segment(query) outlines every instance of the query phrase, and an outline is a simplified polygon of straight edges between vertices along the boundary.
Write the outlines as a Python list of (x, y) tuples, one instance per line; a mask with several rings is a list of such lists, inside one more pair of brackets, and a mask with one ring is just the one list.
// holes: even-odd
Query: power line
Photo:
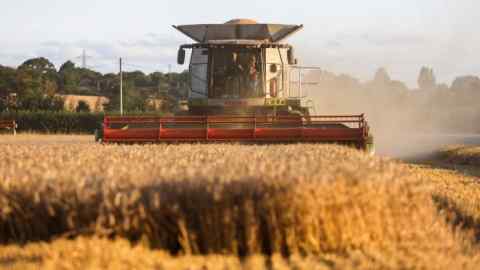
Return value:
[[(162, 70), (165, 72), (171, 73), (173, 69), (172, 64), (166, 63), (159, 63), (155, 65), (150, 66), (150, 65), (139, 64), (130, 62), (126, 59), (122, 57), (122, 66), (124, 71), (126, 70), (125, 67), (130, 70), (131, 68), (146, 72), (153, 70), (156, 71)], [(81, 54), (73, 59), (80, 59), (82, 63), (82, 68), (96, 69), (100, 68), (100, 69), (104, 68), (117, 66), (119, 62), (117, 64), (109, 59), (103, 58), (100, 60), (97, 59), (96, 64), (90, 66), (87, 61), (90, 59), (95, 58), (87, 54), (86, 50), (83, 50)], [(163, 66), (164, 67), (159, 69), (159, 66)], [(100, 61), (100, 63), (97, 62)], [(118, 57), (117, 60), (118, 61)]]
[(148, 67), (144, 66), (142, 66), (134, 64), (124, 63), (125, 66), (133, 67), (134, 68), (145, 69), (149, 69)]
[[(134, 64), (128, 63), (128, 60), (124, 59), (123, 60), (123, 65), (126, 66), (143, 70), (158, 70), (153, 67), (154, 66), (149, 66)], [(172, 69), (172, 64), (168, 63), (169, 64), (165, 63), (161, 64), (156, 64), (159, 65), (165, 66), (166, 70), (166, 72), (171, 73), (173, 68)]]

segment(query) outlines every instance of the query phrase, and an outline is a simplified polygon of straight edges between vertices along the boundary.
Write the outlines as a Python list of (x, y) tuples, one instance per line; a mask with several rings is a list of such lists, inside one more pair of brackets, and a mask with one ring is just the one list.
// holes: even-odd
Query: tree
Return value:
[(377, 85), (384, 85), (388, 84), (391, 80), (391, 79), (387, 72), (385, 68), (381, 67), (383, 68), (379, 68), (375, 74), (374, 79), (374, 83)]
[(450, 88), (455, 95), (455, 103), (459, 105), (464, 106), (478, 107), (478, 101), (480, 97), (480, 78), (476, 76), (462, 76), (456, 78), (452, 84), (451, 88)]
[[(147, 107), (146, 106), (146, 97), (145, 97), (141, 95), (136, 91), (126, 91), (125, 93), (124, 91), (123, 104), (123, 108), (124, 112), (128, 112), (128, 111), (132, 112), (139, 111), (145, 111)], [(109, 103), (105, 105), (105, 110), (108, 111), (117, 111), (117, 113), (120, 109), (120, 100), (119, 95), (118, 95), (111, 97)]]
[(354, 89), (355, 90), (360, 88), (360, 82), (356, 79), (346, 74), (341, 74), (335, 78), (335, 88), (337, 89), (350, 90)]
[(457, 77), (452, 84), (451, 89), (458, 92), (458, 91), (469, 92), (480, 92), (480, 78), (475, 76), (464, 76), (460, 77)]
[(46, 58), (41, 57), (39, 58), (35, 58), (27, 60), (18, 67), (18, 71), (21, 73), (26, 73), (33, 77), (33, 79), (39, 79), (44, 80), (55, 81), (56, 83), (57, 77), (57, 73), (54, 65)]
[(40, 58), (29, 59), (19, 66), (16, 76), (16, 81), (19, 97), (20, 104), (28, 106), (28, 108), (19, 107), (25, 109), (31, 108), (34, 109), (39, 109), (43, 103), (45, 96), (53, 97), (57, 91), (57, 81), (58, 77), (54, 65), (45, 58), (40, 57)]
[(418, 85), (420, 89), (425, 90), (431, 90), (436, 88), (436, 79), (434, 74), (433, 69), (426, 67), (422, 67), (418, 79)]
[(56, 72), (55, 66), (47, 59), (42, 57), (38, 57), (40, 58), (35, 58), (27, 60), (19, 66), (18, 70), (26, 70), (24, 69), (38, 71), (44, 74), (49, 73), (51, 74)]
[(403, 82), (396, 80), (394, 80), (389, 84), (389, 88), (397, 92), (406, 92), (408, 91), (408, 87)]
[(150, 77), (145, 75), (143, 72), (139, 71), (134, 71), (132, 72), (125, 72), (124, 74), (125, 78), (127, 78), (134, 81), (135, 86), (140, 87), (147, 87), (152, 85), (152, 82)]
[(186, 97), (188, 92), (189, 78), (189, 72), (186, 70), (180, 73), (170, 73), (166, 74), (169, 86), (168, 92), (173, 95), (174, 95), (178, 97)]
[(78, 86), (79, 80), (78, 76), (75, 71), (76, 68), (74, 63), (70, 61), (66, 61), (60, 68), (59, 71), (59, 90), (64, 93), (71, 93), (75, 91), (75, 90)]
[(91, 70), (87, 68), (80, 68), (76, 67), (74, 63), (70, 61), (67, 61), (60, 67), (59, 72), (59, 91), (63, 93), (71, 94), (90, 95), (100, 95), (100, 89), (102, 78), (102, 74), (98, 72)]
[(87, 68), (78, 68), (75, 70), (79, 79), (79, 86), (81, 91), (85, 92), (96, 93), (97, 91), (97, 87), (99, 82), (102, 78), (102, 74), (98, 72), (91, 70)]
[(161, 72), (157, 72), (159, 71), (155, 72), (154, 72), (148, 75), (150, 78), (151, 83), (152, 81), (152, 85), (159, 85), (161, 83), (166, 83), (168, 80), (166, 76)]
[(8, 105), (6, 101), (7, 100), (0, 97), (0, 112), (6, 111), (8, 107)]
[[(125, 112), (130, 111), (130, 112), (135, 111), (146, 111), (146, 101), (147, 97), (145, 93), (141, 93), (135, 86), (135, 81), (124, 78), (123, 85), (123, 109)], [(119, 84), (113, 83), (112, 86), (117, 86), (116, 89), (112, 89), (113, 94), (110, 97), (110, 102), (105, 106), (105, 110), (110, 111), (120, 111), (120, 105)], [(118, 82), (118, 79), (113, 82)]]
[(119, 77), (117, 74), (109, 73), (104, 75), (103, 76), (100, 83), (100, 87), (104, 93), (106, 95), (112, 97), (119, 94)]
[(63, 73), (67, 72), (74, 71), (76, 67), (75, 68), (75, 64), (71, 61), (69, 60), (63, 64), (62, 65), (59, 70), (59, 73)]
[(76, 110), (75, 108), (76, 112), (88, 112), (92, 111), (90, 109), (90, 105), (86, 102), (84, 100), (80, 100), (77, 105)]
[(56, 111), (63, 110), (64, 102), (62, 98), (55, 96), (57, 89), (57, 84), (58, 76), (54, 65), (46, 58), (41, 57), (27, 60), (18, 67), (16, 81), (19, 94), (20, 109), (36, 111), (34, 110), (52, 110)]
[(16, 88), (16, 70), (12, 68), (0, 65), (0, 97), (8, 95), (8, 93), (14, 91)]

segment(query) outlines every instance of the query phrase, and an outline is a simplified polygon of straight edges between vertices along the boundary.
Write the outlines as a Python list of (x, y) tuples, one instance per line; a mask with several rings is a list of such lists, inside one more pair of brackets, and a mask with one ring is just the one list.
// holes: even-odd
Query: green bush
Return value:
[[(0, 120), (15, 120), (18, 125), (17, 131), (22, 132), (55, 133), (73, 134), (84, 133), (88, 133), (93, 134), (95, 130), (99, 128), (104, 118), (105, 113), (81, 112), (69, 112), (63, 111), (59, 112), (49, 111), (11, 111), (9, 112), (0, 112)], [(133, 111), (128, 113), (125, 115), (134, 116), (164, 116), (166, 113), (158, 112), (149, 112)], [(114, 116), (119, 116), (119, 112), (111, 112), (107, 115)]]
[(74, 112), (62, 112), (40, 111), (33, 112), (25, 111), (21, 111), (17, 112), (8, 112), (0, 113), (0, 120), (14, 120), (18, 123), (18, 132), (30, 132), (53, 133), (64, 133), (68, 134), (77, 133), (93, 133), (96, 128), (98, 128), (104, 117), (104, 113)]

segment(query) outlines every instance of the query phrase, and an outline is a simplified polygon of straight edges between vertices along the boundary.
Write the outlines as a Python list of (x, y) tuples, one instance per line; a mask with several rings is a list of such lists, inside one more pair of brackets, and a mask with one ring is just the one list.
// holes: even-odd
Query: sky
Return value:
[(286, 41), (296, 47), (296, 53), (301, 65), (316, 66), (333, 72), (348, 74), (365, 81), (371, 79), (377, 68), (385, 67), (393, 79), (402, 80), (414, 88), (420, 68), (426, 66), (433, 68), (439, 82), (450, 84), (455, 77), (461, 75), (480, 75), (480, 26), (476, 17), (480, 9), (480, 0), (404, 0), (400, 1), (386, 0), (337, 0), (333, 1), (313, 0), (280, 1), (276, 0), (204, 1), (137, 0), (133, 1), (115, 0), (84, 0), (80, 1), (66, 0), (2, 0), (0, 12), (0, 65), (17, 66), (27, 59), (42, 56), (51, 60), (58, 68), (64, 61), (71, 60), (81, 67), (81, 54), (84, 49), (88, 57), (87, 64), (90, 68), (104, 72), (116, 72), (118, 68), (118, 58), (123, 56), (126, 70), (142, 70), (147, 73), (154, 71), (182, 70), (189, 67), (175, 64), (178, 46), (192, 41), (176, 31), (170, 25), (204, 23), (222, 23), (234, 18), (250, 18), (266, 23), (304, 24), (304, 29)]

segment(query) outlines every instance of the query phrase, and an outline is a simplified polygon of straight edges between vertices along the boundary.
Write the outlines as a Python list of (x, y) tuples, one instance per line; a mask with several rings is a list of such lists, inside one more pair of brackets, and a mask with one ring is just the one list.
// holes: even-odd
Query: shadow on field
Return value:
[[(409, 164), (418, 165), (427, 169), (438, 169), (447, 170), (457, 174), (479, 179), (473, 179), (473, 183), (480, 185), (480, 166), (455, 162), (444, 154), (441, 150), (454, 145), (460, 145), (468, 147), (480, 145), (480, 135), (476, 134), (389, 134), (383, 133), (376, 137), (377, 153), (380, 156), (393, 158)], [(452, 199), (446, 196), (435, 194), (432, 199), (440, 214), (445, 216), (447, 222), (455, 229), (459, 229), (466, 234), (473, 240), (474, 244), (480, 244), (480, 220), (462, 210)]]
[(480, 243), (480, 221), (475, 219), (474, 217), (467, 214), (459, 208), (451, 201), (447, 197), (434, 195), (432, 198), (438, 209), (442, 213), (444, 213), (447, 221), (450, 224), (455, 228), (458, 228), (472, 236), (476, 244)]
[[(467, 238), (474, 244), (476, 245), (480, 244), (480, 220), (477, 218), (469, 214), (456, 204), (453, 198), (446, 196), (437, 194), (433, 194), (432, 199), (438, 210), (440, 215), (444, 216), (448, 224), (450, 224), (454, 230), (459, 230), (466, 234)], [(480, 168), (475, 166), (463, 165), (458, 165), (450, 163), (446, 163), (438, 154), (436, 154), (424, 159), (418, 160), (412, 162), (427, 168), (436, 169), (448, 170), (458, 174), (476, 178), (480, 177)], [(480, 178), (473, 182), (480, 186)], [(470, 199), (475, 200), (475, 197)]]
[(41, 256), (37, 255), (33, 255), (23, 256), (16, 255), (11, 257), (6, 257), (0, 258), (0, 267), (10, 267), (18, 263), (39, 263), (43, 260)]

